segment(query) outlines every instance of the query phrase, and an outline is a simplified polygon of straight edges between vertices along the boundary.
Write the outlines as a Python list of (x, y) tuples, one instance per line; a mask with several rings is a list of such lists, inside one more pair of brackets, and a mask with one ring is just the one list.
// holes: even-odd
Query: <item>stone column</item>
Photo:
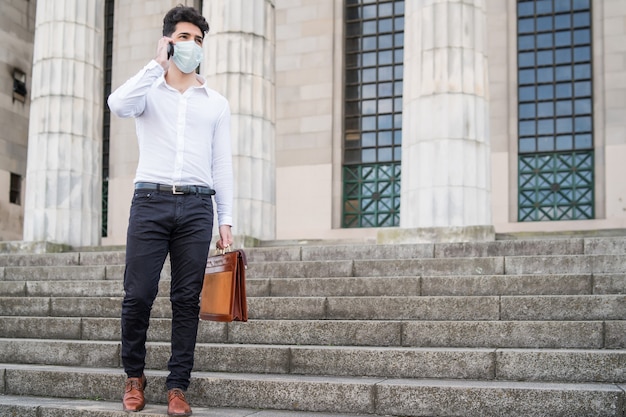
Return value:
[(232, 117), (231, 127), (235, 183), (234, 222), (233, 235), (265, 240), (275, 239), (275, 215), (276, 211), (275, 184), (275, 69), (274, 65), (275, 47), (275, 0), (212, 0), (204, 2), (204, 15), (210, 24), (210, 31), (204, 43), (205, 58), (201, 70), (207, 79), (209, 86), (224, 95), (230, 102)]
[(100, 242), (101, 206), (101, 124), (103, 108), (103, 52), (104, 0), (37, 0), (27, 165), (24, 236), (25, 241), (47, 241), (77, 246), (96, 245)]
[(405, 29), (403, 111), (403, 141), (402, 156), (401, 229), (427, 229), (440, 228), (461, 230), (458, 240), (467, 240), (466, 230), (478, 226), (491, 230), (490, 163), (487, 57), (485, 0), (407, 0), (405, 11)]

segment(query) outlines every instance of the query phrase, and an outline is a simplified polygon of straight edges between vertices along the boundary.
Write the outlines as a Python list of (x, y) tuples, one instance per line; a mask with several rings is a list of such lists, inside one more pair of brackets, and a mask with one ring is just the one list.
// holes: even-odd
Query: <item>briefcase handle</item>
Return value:
[(224, 248), (219, 248), (216, 242), (215, 253), (216, 255), (220, 254), (224, 254), (228, 252), (232, 251), (231, 246), (232, 245), (229, 245)]
[(224, 248), (218, 248), (216, 243), (216, 250), (215, 254), (218, 255), (222, 255), (226, 253), (236, 251), (234, 252), (239, 252), (242, 258), (244, 268), (247, 269), (247, 260), (245, 252), (243, 249), (232, 249), (232, 245), (228, 245)]

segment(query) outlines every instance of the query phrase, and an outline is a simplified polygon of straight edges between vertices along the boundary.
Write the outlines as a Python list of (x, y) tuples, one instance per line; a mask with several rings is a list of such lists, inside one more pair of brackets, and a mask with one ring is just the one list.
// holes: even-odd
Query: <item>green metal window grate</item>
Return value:
[(344, 186), (344, 206), (343, 227), (347, 228), (356, 227), (390, 227), (399, 225), (400, 191), (400, 180), (401, 166), (399, 162), (395, 164), (381, 164), (350, 166), (344, 166), (343, 170)]
[(591, 0), (517, 0), (518, 94), (518, 152), (519, 174), (518, 221), (537, 221), (589, 219), (594, 217), (593, 160), (592, 36), (591, 27)]
[(594, 218), (594, 189), (593, 185), (594, 159), (593, 151), (558, 153), (534, 155), (521, 155), (519, 159), (519, 221), (565, 220), (588, 219)]
[(386, 227), (399, 225), (400, 167), (402, 139), (402, 112), (404, 21), (404, 0), (346, 0), (345, 19), (345, 79), (343, 177), (343, 200), (342, 227)]

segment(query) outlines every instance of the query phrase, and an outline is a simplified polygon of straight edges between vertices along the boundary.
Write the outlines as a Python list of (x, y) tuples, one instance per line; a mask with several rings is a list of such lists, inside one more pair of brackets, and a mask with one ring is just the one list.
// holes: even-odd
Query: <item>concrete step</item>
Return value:
[(609, 274), (556, 274), (542, 275), (538, 274), (522, 275), (464, 275), (367, 277), (315, 278), (268, 278), (246, 279), (248, 297), (267, 297), (271, 296), (286, 297), (321, 296), (453, 296), (525, 295), (574, 295), (597, 294), (626, 294), (626, 273), (611, 273)]
[[(470, 257), (526, 256), (543, 255), (623, 255), (626, 251), (626, 236), (619, 237), (547, 239), (505, 240), (486, 242), (384, 245), (369, 244), (357, 245), (299, 245), (245, 248), (250, 262), (275, 262), (341, 260), (359, 259), (363, 260), (433, 258)], [(9, 266), (114, 265), (123, 265), (125, 260), (124, 249), (109, 251), (83, 251), (59, 253), (30, 254), (20, 253), (0, 254), (0, 267)]]
[[(457, 276), (395, 277), (295, 278), (247, 279), (246, 288), (248, 297), (360, 296), (412, 296), (427, 295), (431, 296), (494, 295), (572, 295), (595, 294), (626, 294), (626, 274), (577, 275)], [(0, 297), (70, 297), (77, 296), (119, 297), (123, 295), (123, 285), (121, 280), (79, 281), (31, 281), (0, 281)], [(170, 283), (169, 278), (162, 278), (159, 284), (159, 297), (169, 297)]]
[(385, 259), (308, 261), (250, 263), (247, 273), (248, 278), (303, 278), (364, 277), (453, 275), (493, 275), (566, 274), (622, 273), (626, 272), (626, 255), (552, 255), (548, 256), (523, 256), (456, 258)]
[[(506, 275), (433, 276), (413, 277), (354, 277), (332, 278), (253, 278), (246, 281), (247, 297), (363, 296), (478, 296), (501, 295), (574, 295), (597, 294), (626, 294), (626, 274), (621, 273), (610, 274)], [(123, 295), (123, 284), (121, 280), (69, 280), (42, 281), (32, 278), (25, 281), (14, 280), (0, 281), (0, 297), (82, 297), (86, 296), (109, 297), (118, 297)], [(163, 277), (159, 285), (159, 297), (169, 297), (170, 283), (169, 277)]]
[[(195, 372), (271, 373), (276, 374), (385, 377), (392, 378), (419, 378), (562, 382), (602, 382), (621, 383), (626, 382), (626, 350), (586, 349), (518, 349), (450, 348), (313, 346), (240, 344), (213, 344), (199, 343), (196, 348)], [(50, 365), (80, 367), (121, 367), (120, 342), (107, 342), (66, 340), (0, 339), (0, 363)], [(166, 342), (152, 342), (147, 345), (146, 369), (165, 370), (170, 354), (170, 344)]]
[(549, 256), (520, 256), (468, 258), (428, 259), (396, 260), (355, 260), (353, 267), (353, 276), (400, 276), (423, 275), (491, 275), (500, 274), (515, 275), (538, 274), (564, 274), (621, 273), (626, 272), (626, 255), (553, 255)]
[[(623, 416), (625, 398), (624, 387), (614, 384), (563, 383), (413, 379), (386, 379), (365, 377), (353, 378), (347, 377), (197, 372), (187, 394), (188, 399), (197, 407), (225, 407), (335, 413), (347, 413), (404, 416), (458, 415), (460, 409), (465, 417), (522, 415), (527, 416)], [(67, 398), (97, 398), (107, 401), (119, 401), (125, 376), (121, 370), (108, 368), (81, 368), (6, 364), (0, 366), (3, 371), (3, 393), (7, 395), (44, 396)], [(152, 404), (162, 404), (165, 399), (164, 381), (167, 371), (148, 371), (147, 401)]]
[[(587, 274), (626, 273), (626, 255), (570, 255), (524, 256), (427, 258), (409, 259), (356, 259), (340, 260), (257, 262), (250, 261), (246, 278), (329, 278), (352, 277), (393, 277), (480, 275)], [(62, 265), (24, 266), (6, 266), (0, 269), (0, 280), (9, 281), (43, 280), (84, 280), (119, 279), (123, 277), (124, 266), (111, 264), (105, 265)], [(169, 276), (170, 266), (166, 261), (161, 276)]]
[(547, 239), (503, 240), (488, 242), (441, 243), (435, 245), (434, 256), (439, 258), (454, 257), (514, 256), (555, 255), (621, 255), (626, 253), (626, 236), (617, 237), (587, 238)]
[[(41, 417), (83, 417), (87, 416), (110, 417), (126, 417), (130, 414), (122, 411), (121, 400), (115, 401), (38, 397), (26, 396), (0, 395), (0, 416)], [(198, 417), (371, 417), (371, 414), (363, 415), (336, 413), (294, 412), (288, 411), (232, 408), (204, 407), (198, 407), (191, 403), (193, 416)], [(142, 411), (135, 414), (144, 417), (162, 417), (167, 414), (167, 405), (163, 403), (156, 404), (148, 403)]]
[(373, 244), (353, 245), (310, 245), (255, 248), (245, 248), (249, 260), (253, 262), (278, 262), (301, 261), (339, 260), (356, 259), (363, 260), (470, 257), (522, 256), (545, 255), (588, 255), (607, 254), (620, 255), (626, 253), (626, 236), (610, 238), (591, 238), (510, 240), (487, 242), (455, 243), (421, 244), (378, 245)]
[(80, 265), (80, 254), (77, 252), (67, 252), (65, 253), (42, 254), (17, 253), (7, 254), (0, 254), (0, 267), (29, 266), (63, 266)]
[[(454, 347), (523, 348), (626, 349), (626, 320), (590, 321), (397, 321), (375, 320), (365, 321), (319, 320), (252, 320), (246, 323), (224, 323), (201, 321), (198, 333), (198, 343), (205, 343), (354, 346)], [(50, 317), (34, 317), (6, 316), (0, 318), (0, 334), (7, 338), (120, 341), (120, 318)], [(147, 339), (152, 342), (166, 342), (170, 340), (172, 322), (168, 319), (151, 318)]]
[[(124, 293), (123, 288), (123, 284), (120, 280), (110, 281), (78, 281), (0, 281), (0, 297), (97, 297), (123, 297)], [(160, 285), (169, 292), (169, 282), (163, 281)], [(166, 294), (159, 294), (163, 296)]]
[(69, 266), (34, 266), (6, 267), (2, 268), (2, 281), (91, 281), (104, 280), (107, 278), (106, 270), (107, 266), (101, 265), (97, 266), (77, 265)]
[[(423, 259), (401, 260), (331, 260), (307, 261), (249, 262), (246, 274), (247, 278), (321, 278), (362, 276), (367, 277), (435, 275), (447, 275), (504, 274), (504, 257), (491, 257), (486, 258)], [(90, 265), (37, 265), (35, 266), (5, 266), (0, 272), (3, 281), (23, 281), (32, 279), (41, 280), (75, 280), (122, 279), (125, 266), (121, 265), (94, 266)], [(170, 273), (170, 265), (166, 261), (161, 276), (166, 278)], [(371, 267), (376, 267), (376, 274), (371, 271)]]
[[(626, 317), (626, 295), (607, 295), (537, 296), (402, 296), (318, 297), (252, 297), (248, 299), (249, 317), (253, 319), (294, 320), (306, 319), (331, 320), (537, 320), (619, 320)], [(120, 317), (122, 297), (0, 297), (0, 316), (103, 317)], [(172, 317), (169, 299), (159, 296), (153, 304), (152, 317), (159, 318)]]
[[(192, 384), (189, 393), (195, 415), (339, 416), (343, 415), (408, 416), (626, 416), (626, 236), (611, 238), (542, 239), (468, 243), (401, 245), (350, 244), (278, 246), (247, 249), (250, 321), (246, 323), (201, 322)], [(120, 315), (125, 252), (121, 249), (32, 255), (16, 254), (0, 255), (0, 363), (0, 407), (0, 415), (73, 416), (122, 416), (120, 401), (124, 378), (120, 363)], [(149, 408), (142, 414), (164, 413), (166, 365), (170, 349), (169, 261), (165, 263), (149, 329), (147, 363)], [(68, 397), (63, 400), (39, 397)], [(101, 401), (84, 402), (85, 397)]]
[[(66, 265), (62, 266), (11, 266), (0, 268), (0, 282), (5, 281), (93, 281), (105, 280), (122, 281), (124, 273), (124, 265)], [(161, 273), (161, 279), (167, 279), (170, 277), (170, 265), (165, 264)]]
[(250, 317), (261, 319), (322, 319), (345, 320), (511, 320), (619, 320), (626, 317), (626, 295), (579, 295), (575, 296), (434, 296), (408, 297), (289, 297), (268, 297), (250, 298), (249, 305)]
[(480, 258), (421, 259), (379, 260), (341, 260), (282, 262), (266, 262), (255, 264), (250, 263), (246, 276), (252, 278), (307, 278), (356, 277), (412, 276), (429, 275), (492, 275), (504, 273), (504, 257), (486, 257)]

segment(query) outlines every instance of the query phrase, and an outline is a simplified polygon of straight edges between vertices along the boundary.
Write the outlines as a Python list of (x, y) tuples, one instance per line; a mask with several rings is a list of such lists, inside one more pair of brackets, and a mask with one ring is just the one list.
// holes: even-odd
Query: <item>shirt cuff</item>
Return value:
[(224, 216), (224, 217), (222, 220), (220, 217), (218, 224), (220, 225), (218, 226), (226, 225), (230, 225), (232, 228), (232, 217), (228, 216)]

